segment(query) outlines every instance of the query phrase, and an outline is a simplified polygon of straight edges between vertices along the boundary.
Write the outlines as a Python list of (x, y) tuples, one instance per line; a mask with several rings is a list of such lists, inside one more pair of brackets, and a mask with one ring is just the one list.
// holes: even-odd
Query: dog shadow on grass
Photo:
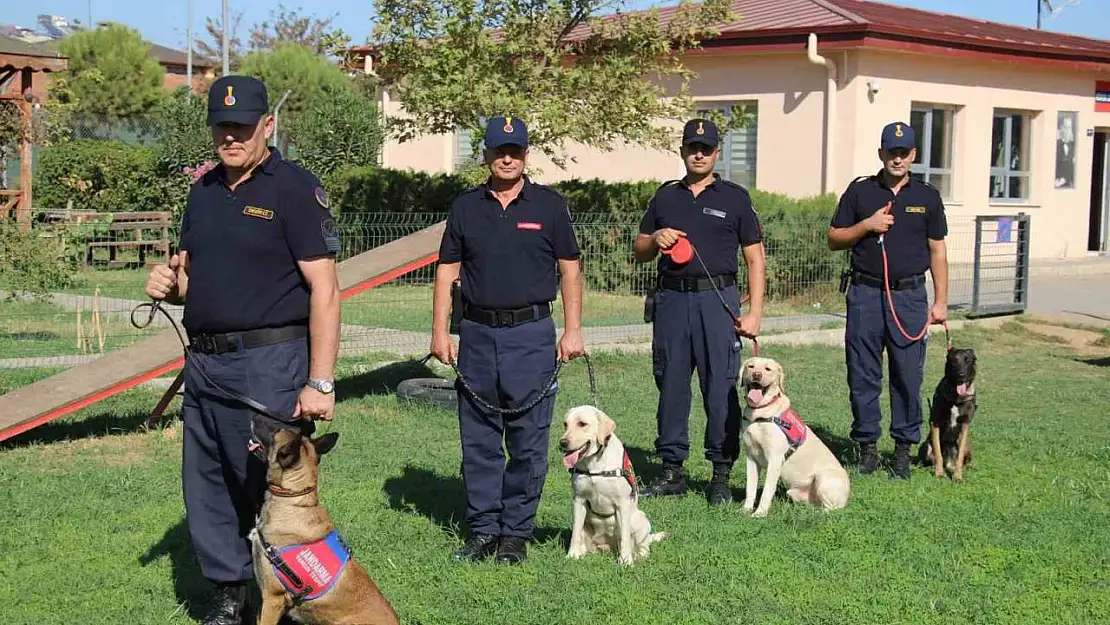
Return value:
[[(443, 475), (422, 467), (406, 465), (401, 475), (388, 478), (382, 487), (388, 497), (390, 507), (398, 512), (418, 514), (425, 517), (442, 528), (444, 532), (452, 536), (464, 537), (468, 535), (465, 522), (466, 499), (462, 479), (455, 475)], [(569, 544), (569, 537), (560, 528), (546, 527), (536, 527), (534, 533), (534, 543), (544, 543), (554, 540), (560, 540), (566, 548)]]

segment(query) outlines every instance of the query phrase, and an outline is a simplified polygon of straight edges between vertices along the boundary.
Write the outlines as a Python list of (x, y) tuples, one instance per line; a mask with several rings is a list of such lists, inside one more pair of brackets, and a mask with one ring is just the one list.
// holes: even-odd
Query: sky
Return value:
[[(180, 49), (185, 49), (189, 0), (165, 0), (151, 4), (149, 0), (38, 0), (34, 2), (5, 0), (0, 11), (0, 22), (37, 29), (36, 16), (41, 13), (61, 15), (86, 22), (91, 12), (92, 21), (109, 20), (121, 22), (139, 30), (148, 41)], [(363, 43), (371, 30), (372, 0), (229, 0), (229, 12), (244, 14), (239, 35), (245, 42), (250, 25), (266, 20), (283, 3), (287, 9), (307, 7), (299, 13), (321, 17), (336, 15), (332, 23), (351, 35), (354, 43)], [(1029, 27), (1036, 26), (1036, 0), (885, 0), (889, 3)], [(1081, 0), (1078, 4), (1068, 7), (1054, 17), (1042, 16), (1042, 29), (1110, 40), (1110, 3), (1106, 0)], [(192, 0), (194, 32), (201, 32), (206, 15), (219, 19), (223, 0)], [(675, 3), (657, 0), (630, 0), (629, 8), (644, 8)], [(1053, 5), (1063, 5), (1066, 0), (1054, 0)]]

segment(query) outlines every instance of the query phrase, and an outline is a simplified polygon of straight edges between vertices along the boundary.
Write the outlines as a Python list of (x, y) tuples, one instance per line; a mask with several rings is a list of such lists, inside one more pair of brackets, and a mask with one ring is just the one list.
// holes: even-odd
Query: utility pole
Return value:
[(222, 0), (222, 44), (223, 66), (223, 75), (228, 75), (229, 71), (228, 26), (228, 0)]
[(1037, 22), (1037, 30), (1041, 29), (1042, 25), (1041, 19), (1043, 4), (1043, 0), (1036, 0), (1037, 8), (1036, 6)]
[(187, 86), (186, 99), (190, 101), (193, 88), (193, 34), (192, 30), (193, 18), (193, 0), (187, 0)]
[(93, 29), (92, 16), (92, 0), (88, 0), (87, 5), (87, 12), (88, 22), (87, 27), (90, 31)]

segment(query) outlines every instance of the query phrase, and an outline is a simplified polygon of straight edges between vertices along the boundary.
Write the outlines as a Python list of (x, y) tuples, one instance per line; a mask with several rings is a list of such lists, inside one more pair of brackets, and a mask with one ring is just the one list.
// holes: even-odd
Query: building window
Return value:
[(996, 110), (993, 117), (991, 160), (990, 199), (1005, 201), (1027, 201), (1030, 197), (1030, 142), (1032, 117), (1029, 113)]
[(917, 151), (915, 160), (911, 167), (911, 177), (924, 181), (937, 188), (942, 198), (949, 200), (952, 196), (952, 150), (954, 109), (925, 104), (915, 104), (911, 109), (911, 117), (910, 122), (917, 138)]
[(746, 188), (754, 188), (756, 180), (756, 165), (758, 105), (754, 100), (749, 102), (713, 104), (703, 103), (696, 114), (702, 115), (709, 110), (721, 111), (727, 119), (743, 115), (748, 119), (744, 127), (726, 132), (720, 143), (720, 154), (714, 170), (723, 179), (742, 185)]
[[(483, 161), (481, 154), (482, 148), (481, 142), (477, 147), (477, 151), (472, 143), (475, 131), (468, 128), (460, 128), (456, 133), (455, 138), (454, 165), (456, 169), (470, 165), (481, 164)], [(479, 118), (478, 128), (484, 128), (486, 123), (486, 118), (483, 116)]]

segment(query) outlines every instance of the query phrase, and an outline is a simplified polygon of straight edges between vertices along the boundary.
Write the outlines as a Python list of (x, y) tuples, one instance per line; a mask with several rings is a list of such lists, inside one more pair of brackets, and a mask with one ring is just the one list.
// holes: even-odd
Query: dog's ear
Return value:
[(616, 426), (614, 421), (606, 414), (598, 409), (597, 414), (599, 422), (598, 435), (598, 440), (602, 445), (607, 444), (614, 431)]
[(297, 437), (287, 443), (277, 451), (276, 458), (280, 467), (286, 471), (296, 465), (300, 460), (301, 452), (301, 438)]
[(779, 379), (778, 379), (780, 391), (785, 394), (787, 393), (786, 386), (786, 374), (784, 369), (781, 364), (776, 361), (775, 365), (778, 371)]
[(332, 432), (311, 441), (315, 449), (317, 456), (320, 457), (326, 454), (333, 449), (340, 434), (336, 432)]

